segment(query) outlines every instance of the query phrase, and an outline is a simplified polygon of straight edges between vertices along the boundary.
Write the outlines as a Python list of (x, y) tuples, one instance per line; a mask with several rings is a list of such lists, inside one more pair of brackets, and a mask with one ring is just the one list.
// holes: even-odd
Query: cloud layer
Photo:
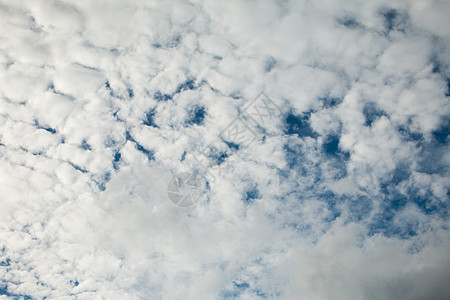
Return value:
[[(450, 5), (445, 1), (314, 1), (61, 1), (39, 0), (34, 2), (2, 0), (0, 4), (0, 257), (0, 299), (410, 299), (449, 299), (450, 242), (448, 229), (450, 94)], [(197, 204), (185, 208), (174, 205), (167, 194), (168, 183), (178, 173), (192, 173), (206, 182)]]

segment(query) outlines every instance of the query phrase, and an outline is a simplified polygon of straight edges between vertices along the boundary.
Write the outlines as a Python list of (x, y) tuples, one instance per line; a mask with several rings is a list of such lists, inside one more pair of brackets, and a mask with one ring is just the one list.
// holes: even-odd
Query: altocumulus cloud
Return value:
[[(0, 299), (450, 299), (449, 177), (450, 83), (450, 6), (448, 1), (245, 1), (142, 1), (0, 0)], [(197, 204), (182, 209), (168, 199), (167, 186), (174, 174), (206, 171), (215, 175), (209, 178)], [(232, 143), (224, 137), (244, 123), (251, 132), (251, 143)], [(252, 102), (263, 90), (267, 101), (249, 118)]]

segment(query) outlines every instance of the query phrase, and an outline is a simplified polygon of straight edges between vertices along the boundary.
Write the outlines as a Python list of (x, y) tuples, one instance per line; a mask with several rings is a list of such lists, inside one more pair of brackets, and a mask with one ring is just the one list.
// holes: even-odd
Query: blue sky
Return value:
[[(233, 1), (100, 1), (42, 0), (30, 2), (6, 0), (0, 2), (0, 284), (0, 299), (435, 299), (450, 298), (449, 184), (450, 42), (449, 5), (447, 1), (291, 1), (287, 0)], [(172, 195), (185, 196), (186, 202), (175, 204)]]

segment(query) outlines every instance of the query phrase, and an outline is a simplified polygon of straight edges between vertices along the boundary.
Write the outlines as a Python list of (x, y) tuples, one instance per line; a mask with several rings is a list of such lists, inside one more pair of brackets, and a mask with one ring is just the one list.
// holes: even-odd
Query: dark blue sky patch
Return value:
[(250, 287), (250, 285), (246, 282), (239, 282), (233, 281), (233, 285), (237, 288), (241, 290), (244, 290)]
[(134, 89), (129, 86), (127, 86), (125, 95), (122, 94), (124, 93), (116, 94), (111, 86), (109, 81), (107, 80), (104, 85), (106, 90), (108, 91), (111, 97), (122, 99), (124, 98), (124, 96), (128, 97), (128, 99), (130, 99), (134, 97)]
[(302, 155), (302, 149), (301, 145), (297, 144), (297, 145), (286, 144), (283, 148), (284, 151), (288, 169), (293, 170), (303, 165), (303, 160), (301, 159)]
[(250, 204), (254, 202), (255, 200), (260, 198), (261, 196), (259, 191), (256, 185), (253, 185), (249, 187), (244, 191), (242, 201), (246, 204)]
[(213, 161), (214, 161), (213, 165), (220, 165), (230, 156), (225, 152), (216, 152), (218, 153), (213, 153), (208, 157)]
[(311, 113), (309, 112), (301, 115), (297, 115), (291, 112), (286, 116), (285, 121), (285, 126), (284, 133), (291, 135), (296, 135), (300, 137), (311, 137), (315, 138), (317, 135), (310, 126), (309, 122)]
[(265, 299), (267, 299), (268, 295), (266, 293), (259, 289), (255, 289), (254, 292), (258, 297)]
[(397, 233), (393, 225), (393, 219), (395, 212), (396, 211), (390, 210), (386, 210), (386, 209), (381, 212), (374, 215), (371, 221), (368, 225), (368, 236), (372, 236), (376, 234), (380, 234), (384, 235), (388, 237), (392, 237), (398, 235), (395, 233)]
[(171, 100), (172, 98), (173, 97), (169, 94), (164, 94), (159, 91), (158, 91), (154, 94), (153, 98), (159, 102)]
[(369, 102), (364, 105), (363, 112), (365, 119), (365, 121), (364, 125), (367, 126), (372, 126), (373, 122), (380, 118), (381, 116), (385, 116), (388, 117), (388, 114), (384, 111), (376, 106), (376, 104), (372, 102)]
[[(335, 169), (333, 171), (332, 178), (335, 180), (339, 180), (344, 178), (348, 175), (347, 164), (348, 157), (343, 155), (341, 156), (340, 154), (340, 156), (333, 158), (332, 157), (332, 162), (331, 166)], [(342, 159), (342, 156), (344, 156), (344, 159)]]
[(69, 284), (73, 286), (78, 286), (79, 284), (80, 283), (76, 280), (71, 280), (70, 279)]
[(89, 145), (85, 139), (83, 139), (81, 143), (80, 148), (88, 151), (92, 150), (91, 146)]
[(407, 205), (409, 201), (408, 197), (405, 196), (396, 191), (392, 190), (391, 191), (387, 198), (385, 204), (386, 204), (385, 209), (386, 209), (392, 212), (401, 210), (402, 209)]
[(107, 137), (104, 143), (105, 147), (109, 148), (113, 148), (117, 147), (118, 143), (118, 142), (113, 139), (109, 137)]
[(352, 16), (343, 16), (345, 17), (338, 18), (337, 21), (339, 24), (344, 26), (350, 29), (357, 29), (364, 28), (364, 26), (360, 23)]
[(32, 300), (33, 298), (31, 296), (22, 294), (17, 294), (8, 292), (8, 285), (3, 282), (4, 283), (0, 283), (0, 295), (6, 296), (11, 298), (15, 300)]
[(72, 167), (78, 171), (79, 171), (84, 174), (89, 172), (88, 171), (88, 170), (85, 169), (71, 162), (68, 162)]
[(129, 132), (128, 130), (126, 133), (126, 140), (128, 140), (134, 143), (136, 148), (138, 151), (143, 153), (149, 160), (153, 160), (154, 158), (154, 151), (150, 150), (147, 149), (140, 144), (133, 138)]
[(384, 25), (387, 30), (390, 31), (394, 29), (398, 21), (396, 19), (398, 18), (398, 14), (396, 10), (394, 9), (388, 9), (381, 12), (381, 13), (384, 18)]
[(224, 147), (218, 145), (210, 144), (207, 148), (206, 147), (202, 153), (202, 154), (207, 157), (210, 162), (211, 162), (211, 166), (215, 166), (220, 165), (225, 162), (227, 158), (231, 156), (234, 153), (229, 149), (227, 149)]
[(340, 197), (333, 192), (329, 190), (325, 190), (325, 191), (318, 193), (317, 194), (317, 198), (327, 203), (328, 207), (331, 211), (333, 211), (337, 210), (336, 206), (340, 201)]
[(430, 59), (430, 63), (433, 67), (432, 69), (432, 73), (439, 74), (442, 72), (442, 61), (437, 53), (433, 53)]
[(394, 30), (404, 32), (406, 28), (407, 18), (408, 20), (406, 13), (390, 8), (385, 8), (380, 11), (380, 15), (382, 16), (385, 29), (388, 33)]
[[(397, 219), (396, 215), (400, 213), (411, 203), (415, 203), (415, 201), (411, 201), (410, 197), (397, 193), (394, 195), (388, 195), (380, 208), (382, 210), (373, 217), (368, 227), (369, 229), (369, 236), (376, 234), (382, 234), (388, 237), (394, 237), (403, 239), (407, 239), (417, 235), (420, 228), (421, 222), (415, 218), (405, 219)], [(426, 211), (421, 209), (422, 213)]]
[(0, 285), (0, 295), (4, 295), (8, 296), (9, 294), (7, 290), (7, 286), (5, 285)]
[(220, 292), (219, 291), (219, 296), (223, 299), (238, 299), (243, 292), (247, 290), (250, 286), (247, 282), (243, 281), (233, 281), (232, 284), (232, 288), (229, 288)]
[[(448, 210), (449, 212), (448, 202), (436, 201), (431, 194), (431, 192), (429, 192), (424, 195), (416, 191), (411, 191), (410, 200), (411, 202), (416, 204), (420, 208), (422, 212), (426, 213), (428, 215), (437, 215), (443, 218), (448, 217)], [(447, 196), (449, 194), (447, 190)]]
[(53, 134), (56, 134), (56, 130), (50, 127), (39, 127), (37, 128), (42, 129)]
[(97, 181), (97, 185), (98, 187), (101, 191), (105, 191), (107, 183), (111, 180), (111, 174), (108, 172), (107, 172), (100, 178), (101, 179)]
[(448, 143), (443, 144), (436, 141), (426, 143), (422, 143), (420, 147), (420, 152), (418, 158), (418, 165), (416, 171), (429, 174), (448, 174), (447, 162), (445, 162), (445, 157), (448, 151)]
[(62, 93), (64, 92), (58, 91), (55, 87), (55, 86), (53, 82), (51, 82), (48, 87), (48, 90), (55, 94), (63, 96), (68, 98), (72, 100), (74, 100), (76, 99), (72, 96), (68, 94)]
[(156, 109), (154, 108), (153, 108), (146, 113), (145, 118), (143, 122), (143, 124), (147, 126), (154, 127), (158, 128), (158, 126), (155, 122)]
[(448, 139), (450, 132), (450, 118), (448, 118), (444, 121), (443, 121), (439, 127), (439, 128), (432, 132), (433, 136), (433, 137), (438, 143), (442, 144), (446, 144), (448, 143)]
[(195, 105), (190, 109), (188, 113), (189, 117), (187, 121), (186, 119), (186, 123), (189, 127), (189, 125), (203, 125), (205, 117), (206, 117), (206, 111), (204, 106)]
[(323, 149), (327, 155), (337, 156), (339, 153), (340, 152), (339, 147), (339, 136), (335, 135), (329, 135), (325, 140), (323, 144)]
[(86, 65), (79, 63), (78, 64), (77, 62), (73, 64), (75, 65), (85, 69), (93, 71), (98, 71), (96, 72), (101, 71), (98, 68)]
[(332, 97), (322, 97), (318, 100), (321, 101), (324, 108), (327, 108), (334, 107), (342, 103), (343, 99), (342, 98)]
[(134, 90), (132, 88), (128, 87), (127, 90), (128, 97), (130, 98), (130, 99), (134, 97)]
[(196, 88), (195, 83), (196, 82), (192, 79), (188, 79), (183, 83), (178, 86), (176, 90), (175, 94), (188, 90), (192, 90)]
[(397, 183), (391, 182), (389, 183), (385, 183), (381, 185), (381, 190), (383, 197), (382, 207), (381, 209), (385, 211), (393, 213), (398, 211), (402, 209), (409, 203), (413, 203), (415, 198), (418, 191), (416, 190), (408, 189), (406, 194), (399, 191), (397, 187)]
[(390, 182), (395, 185), (396, 185), (404, 181), (409, 179), (411, 172), (410, 166), (399, 164), (401, 165), (396, 166), (393, 173), (392, 172), (392, 177)]
[(126, 140), (128, 140), (134, 143), (136, 142), (132, 136), (131, 135), (129, 131), (126, 131)]
[(0, 261), (0, 267), (5, 267), (10, 266), (10, 264), (11, 260), (8, 258), (4, 259), (6, 260)]
[(116, 97), (116, 96), (113, 90), (110, 85), (110, 82), (108, 81), (105, 82), (105, 87), (106, 89), (109, 93), (111, 97)]
[(419, 227), (419, 222), (409, 221), (407, 224), (395, 222), (395, 216), (407, 206), (412, 204), (420, 210), (423, 214), (437, 216), (444, 219), (448, 217), (448, 203), (435, 200), (430, 192), (424, 193), (413, 187), (408, 189), (405, 193), (398, 191), (396, 184), (382, 186), (382, 190), (383, 197), (380, 208), (380, 212), (376, 214), (369, 225), (370, 236), (371, 235), (379, 233), (391, 237), (408, 238), (416, 235)]
[(398, 185), (404, 181), (408, 180), (411, 174), (410, 166), (405, 164), (400, 163), (396, 167), (393, 172), (381, 180), (380, 185), (380, 191), (384, 198), (383, 204), (390, 203), (388, 206), (392, 209), (397, 210), (403, 208), (409, 201), (407, 197), (398, 191)]
[(397, 129), (398, 132), (403, 140), (408, 141), (412, 141), (418, 143), (419, 141), (419, 146), (423, 141), (423, 137), (422, 133), (418, 132), (411, 131), (411, 129), (407, 126), (399, 126)]
[(236, 143), (224, 140), (222, 140), (228, 147), (232, 152), (236, 152), (240, 149), (240, 145)]
[(385, 210), (397, 211), (404, 208), (409, 203), (414, 203), (424, 214), (431, 215), (438, 215), (445, 218), (448, 214), (448, 202), (443, 199), (438, 200), (433, 194), (431, 190), (422, 190), (411, 184), (405, 191), (403, 186), (402, 188), (402, 192), (399, 191), (398, 186), (401, 182), (408, 180), (411, 172), (409, 166), (405, 166), (399, 165), (396, 169), (391, 180), (381, 184), (381, 191), (384, 196), (383, 206)]
[(394, 227), (393, 233), (396, 235), (406, 239), (417, 235), (420, 228), (420, 222), (416, 220), (416, 221), (403, 222), (395, 225), (398, 225)]
[(340, 137), (339, 135), (330, 135), (325, 137), (322, 145), (322, 149), (326, 155), (328, 159), (330, 159), (331, 166), (335, 168), (336, 172), (334, 178), (336, 180), (338, 180), (346, 176), (347, 176), (347, 163), (350, 157), (350, 153), (346, 151), (342, 151), (339, 147), (339, 143)]
[(382, 213), (378, 214), (373, 218), (373, 222), (368, 225), (368, 237), (372, 236), (376, 234), (381, 234), (387, 237), (393, 237), (403, 239), (408, 239), (417, 235), (418, 224), (399, 224), (398, 222), (394, 222), (395, 215), (393, 211), (385, 211)]
[(38, 120), (35, 120), (35, 126), (39, 129), (45, 130), (46, 131), (52, 134), (56, 134), (56, 130), (55, 129), (48, 126), (44, 126), (39, 123)]
[(314, 197), (327, 205), (328, 215), (322, 220), (331, 224), (337, 218), (345, 214), (346, 217), (348, 217), (347, 221), (358, 221), (363, 219), (367, 217), (373, 209), (372, 204), (372, 200), (367, 197), (357, 196), (352, 196), (338, 195), (329, 190), (327, 190), (318, 193), (314, 191), (313, 192)]
[(305, 160), (305, 155), (302, 148), (301, 144), (288, 143), (283, 146), (283, 150), (285, 155), (285, 159), (287, 163), (287, 167), (284, 173), (288, 176), (293, 173), (297, 176), (308, 177), (312, 179), (316, 183), (320, 180), (321, 176), (321, 170), (316, 162), (313, 162)]
[(369, 216), (373, 209), (373, 203), (371, 198), (369, 197), (361, 196), (358, 196), (354, 197), (350, 197), (346, 198), (345, 203), (346, 207), (347, 207), (350, 214), (349, 217), (349, 221), (360, 221), (368, 217), (370, 217)]
[(53, 93), (57, 93), (55, 91), (55, 87), (53, 82), (52, 82), (48, 85), (47, 89), (48, 87), (48, 90), (52, 91)]
[(144, 154), (149, 160), (153, 160), (154, 158), (154, 152), (145, 148), (140, 144), (136, 142), (135, 141), (136, 149)]
[(117, 150), (114, 155), (113, 160), (113, 167), (116, 171), (117, 170), (119, 169), (119, 165), (121, 158), (121, 154), (119, 150)]

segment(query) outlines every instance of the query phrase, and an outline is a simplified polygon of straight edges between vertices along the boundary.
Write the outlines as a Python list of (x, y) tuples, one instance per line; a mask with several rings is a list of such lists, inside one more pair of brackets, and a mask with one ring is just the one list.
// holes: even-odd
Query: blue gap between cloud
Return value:
[(309, 123), (310, 117), (312, 112), (307, 112), (301, 115), (297, 115), (291, 112), (285, 117), (285, 122), (284, 133), (291, 135), (296, 135), (300, 137), (310, 137), (314, 138), (318, 136), (311, 128)]
[(143, 122), (143, 124), (147, 126), (154, 127), (158, 128), (158, 125), (155, 123), (154, 118), (156, 114), (156, 108), (153, 108), (146, 113), (145, 118)]
[(196, 105), (189, 110), (189, 118), (186, 122), (187, 125), (203, 125), (205, 117), (206, 117), (206, 111), (204, 106)]
[(388, 114), (384, 111), (382, 109), (378, 108), (376, 104), (372, 102), (370, 102), (365, 104), (363, 110), (363, 114), (365, 118), (365, 122), (364, 125), (367, 126), (372, 126), (373, 122), (380, 118), (380, 117), (384, 116), (388, 117)]
[(128, 140), (134, 143), (137, 150), (143, 153), (149, 160), (153, 160), (154, 158), (154, 152), (145, 148), (135, 140), (133, 138), (130, 134), (128, 130), (126, 133), (126, 140)]

